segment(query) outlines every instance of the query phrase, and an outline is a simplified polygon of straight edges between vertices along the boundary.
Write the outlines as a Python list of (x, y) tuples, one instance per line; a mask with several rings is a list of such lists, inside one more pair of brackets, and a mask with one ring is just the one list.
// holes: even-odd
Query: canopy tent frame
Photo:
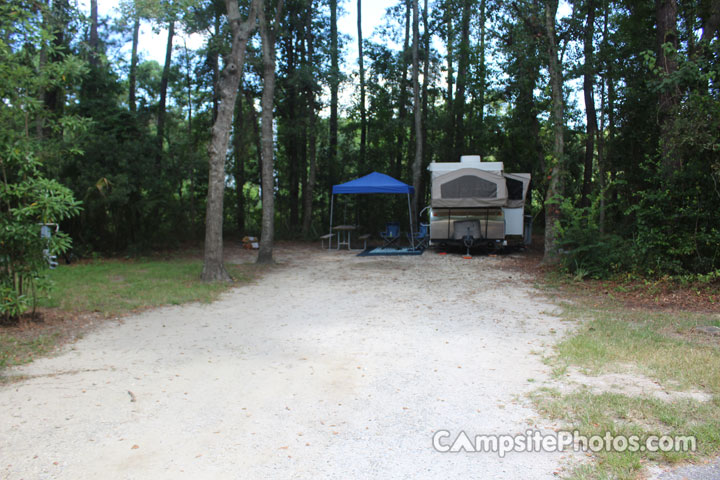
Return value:
[(408, 185), (394, 178), (384, 174), (376, 172), (372, 173), (354, 180), (341, 184), (332, 186), (330, 217), (330, 228), (329, 233), (333, 234), (334, 197), (338, 194), (406, 194), (408, 205), (410, 233), (410, 240), (413, 251), (415, 248), (415, 243), (413, 234), (414, 228), (412, 213), (411, 194), (414, 194), (414, 187)]

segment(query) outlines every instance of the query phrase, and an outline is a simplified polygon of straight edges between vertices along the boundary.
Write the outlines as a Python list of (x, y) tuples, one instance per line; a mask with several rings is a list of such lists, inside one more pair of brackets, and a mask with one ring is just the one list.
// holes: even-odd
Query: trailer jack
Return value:
[(467, 250), (467, 252), (465, 258), (472, 258), (470, 253), (470, 249), (472, 246), (474, 242), (474, 237), (471, 235), (467, 235), (463, 237), (463, 242)]

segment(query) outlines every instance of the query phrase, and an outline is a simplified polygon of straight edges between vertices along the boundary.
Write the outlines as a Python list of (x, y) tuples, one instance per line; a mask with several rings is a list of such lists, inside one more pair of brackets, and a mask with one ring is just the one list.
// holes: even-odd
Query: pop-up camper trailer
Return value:
[(462, 156), (460, 162), (431, 163), (428, 168), (431, 173), (430, 243), (434, 245), (463, 245), (469, 247), (479, 246), (497, 249), (507, 246), (519, 246), (530, 243), (531, 217), (524, 215), (524, 207), (530, 181), (530, 174), (525, 173), (515, 174), (503, 172), (503, 162), (482, 162), (480, 156)]

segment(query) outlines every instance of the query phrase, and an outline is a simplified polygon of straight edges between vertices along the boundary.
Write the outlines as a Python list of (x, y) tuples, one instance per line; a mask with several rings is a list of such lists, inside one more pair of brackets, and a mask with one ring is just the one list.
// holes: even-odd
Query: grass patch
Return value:
[(11, 366), (20, 365), (32, 361), (35, 357), (44, 355), (53, 349), (58, 338), (58, 334), (41, 334), (33, 338), (22, 338), (11, 335), (6, 335), (0, 332), (0, 369)]
[(712, 321), (709, 315), (683, 312), (656, 312), (644, 310), (627, 310), (607, 301), (595, 307), (580, 303), (565, 306), (564, 315), (570, 318), (583, 318), (587, 319), (578, 332), (557, 345), (557, 362), (581, 366), (596, 374), (608, 371), (622, 371), (621, 365), (633, 365), (642, 373), (661, 382), (665, 386), (673, 388), (696, 389), (720, 395), (720, 343), (705, 334), (693, 331), (695, 327), (711, 325)]
[(255, 265), (227, 265), (228, 271), (236, 281), (234, 284), (218, 283), (205, 283), (200, 280), (202, 265), (201, 261), (192, 259), (173, 259), (169, 260), (139, 259), (137, 260), (100, 260), (87, 263), (64, 266), (50, 272), (50, 278), (54, 285), (50, 296), (40, 300), (40, 306), (68, 311), (83, 311), (98, 312), (106, 316), (165, 305), (177, 305), (190, 302), (200, 302), (207, 303), (216, 299), (220, 294), (236, 284), (250, 281), (257, 272)]
[(720, 447), (720, 404), (716, 396), (713, 401), (704, 403), (686, 399), (670, 403), (650, 397), (631, 397), (612, 393), (594, 394), (586, 390), (562, 396), (555, 390), (542, 389), (532, 394), (532, 399), (541, 413), (550, 418), (563, 420), (582, 435), (589, 436), (595, 435), (602, 436), (608, 431), (614, 436), (638, 436), (642, 443), (649, 435), (696, 436), (697, 452), (624, 452), (602, 451), (594, 454), (594, 462), (577, 467), (570, 479), (636, 479), (640, 470), (649, 462), (672, 463), (691, 460), (697, 456), (715, 455)]
[(578, 295), (572, 304), (563, 305), (565, 319), (583, 319), (578, 331), (557, 344), (555, 356), (545, 359), (561, 381), (569, 366), (578, 366), (592, 374), (615, 372), (624, 373), (630, 368), (656, 381), (668, 390), (697, 390), (712, 394), (712, 400), (705, 402), (687, 398), (673, 401), (665, 401), (649, 396), (636, 397), (611, 393), (595, 393), (586, 388), (570, 394), (562, 394), (554, 390), (540, 389), (531, 396), (539, 411), (550, 418), (564, 420), (567, 429), (577, 429), (582, 435), (638, 435), (641, 439), (651, 435), (695, 435), (698, 452), (602, 452), (594, 455), (594, 462), (580, 466), (571, 474), (573, 479), (635, 479), (648, 462), (672, 463), (691, 460), (697, 456), (717, 455), (720, 450), (720, 345), (717, 338), (695, 331), (695, 327), (717, 324), (717, 317), (711, 314), (658, 311), (643, 309), (631, 310), (610, 298), (600, 299), (596, 296)]
[(147, 258), (134, 260), (100, 260), (66, 266), (62, 265), (48, 274), (53, 284), (49, 297), (39, 298), (39, 307), (45, 310), (41, 313), (41, 322), (25, 317), (20, 325), (0, 327), (0, 383), (8, 381), (1, 373), (4, 368), (27, 363), (40, 356), (48, 354), (58, 345), (78, 338), (88, 325), (87, 312), (106, 317), (166, 305), (177, 305), (190, 302), (211, 302), (230, 288), (250, 281), (256, 277), (262, 268), (253, 264), (225, 266), (236, 281), (229, 283), (206, 283), (201, 281), (202, 261), (195, 259), (184, 258), (162, 259)]

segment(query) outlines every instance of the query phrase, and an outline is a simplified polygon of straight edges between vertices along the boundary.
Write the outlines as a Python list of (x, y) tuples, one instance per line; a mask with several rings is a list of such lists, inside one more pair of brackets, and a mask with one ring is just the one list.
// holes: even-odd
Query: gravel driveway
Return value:
[(432, 448), (432, 434), (440, 429), (469, 435), (523, 433), (529, 428), (552, 428), (535, 415), (524, 396), (549, 375), (540, 355), (565, 328), (550, 312), (555, 308), (533, 288), (531, 278), (503, 267), (516, 261), (513, 256), (477, 257), (471, 260), (428, 252), (418, 257), (357, 257), (352, 253), (295, 248), (276, 252), (281, 263), (255, 283), (235, 289), (213, 304), (162, 308), (105, 324), (57, 355), (12, 371), (30, 378), (0, 388), (0, 478), (200, 479), (353, 478), (421, 479), (425, 478), (552, 479), (566, 460), (559, 453), (511, 453), (501, 459), (496, 453), (439, 453)]

